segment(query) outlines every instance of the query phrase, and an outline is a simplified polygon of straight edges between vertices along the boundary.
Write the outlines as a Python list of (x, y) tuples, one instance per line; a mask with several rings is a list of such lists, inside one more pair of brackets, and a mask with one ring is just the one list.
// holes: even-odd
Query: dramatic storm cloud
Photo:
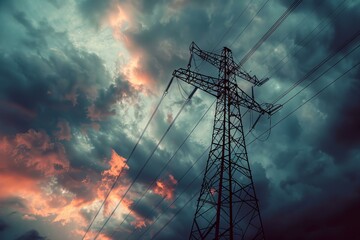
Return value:
[[(86, 239), (118, 239), (188, 239), (211, 140), (214, 110), (213, 97), (198, 90), (182, 110), (185, 100), (193, 88), (175, 79), (144, 134), (142, 132), (161, 98), (174, 69), (186, 68), (190, 56), (189, 45), (193, 41), (202, 49), (219, 53), (224, 46), (231, 48), (235, 60), (239, 62), (294, 1), (289, 0), (267, 1), (189, 1), (185, 0), (155, 1), (142, 0), (22, 1), (2, 0), (0, 7), (0, 239), (81, 239), (86, 231)], [(253, 88), (257, 101), (285, 104), (272, 118), (262, 117), (254, 130), (248, 132), (255, 115), (245, 114), (244, 122), (249, 159), (258, 196), (266, 239), (356, 239), (359, 222), (360, 206), (360, 97), (359, 42), (360, 0), (318, 1), (304, 0), (243, 65), (244, 69), (259, 78), (272, 77), (265, 85)], [(217, 72), (196, 57), (191, 68), (217, 77)], [(238, 78), (238, 85), (251, 95), (250, 84)], [(105, 197), (106, 202), (98, 213)]]

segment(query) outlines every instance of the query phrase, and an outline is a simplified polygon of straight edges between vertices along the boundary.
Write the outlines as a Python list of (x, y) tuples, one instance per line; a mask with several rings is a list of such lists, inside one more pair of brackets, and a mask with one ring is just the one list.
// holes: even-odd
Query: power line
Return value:
[(119, 201), (116, 206), (111, 213), (102, 226), (98, 231), (94, 239), (95, 240), (96, 240), (99, 235), (105, 226), (109, 221), (123, 200), (131, 188), (135, 183), (150, 160), (160, 144), (167, 134), (184, 108), (190, 100), (197, 89), (198, 88), (194, 88), (194, 89), (182, 106), (177, 114), (171, 123), (168, 127), (163, 135), (155, 147), (146, 161), (129, 186)]
[[(159, 231), (155, 233), (151, 239), (155, 239), (156, 236), (161, 233), (166, 226), (173, 221), (173, 220), (187, 205), (194, 199), (197, 194), (196, 192), (179, 210), (175, 213), (172, 217)], [(201, 175), (202, 175), (202, 173), (198, 175), (196, 179)]]
[[(92, 220), (82, 239), (84, 239), (86, 235), (90, 229), (94, 222), (96, 218), (100, 212), (109, 196), (111, 192), (114, 188), (124, 168), (122, 168), (121, 172), (119, 174), (115, 180), (107, 195), (101, 205), (95, 216)], [(164, 97), (163, 95), (158, 105), (152, 115), (146, 126), (137, 142), (130, 155), (128, 158), (128, 162), (139, 142), (148, 126), (150, 122), (161, 103)], [(218, 44), (223, 40), (224, 36), (228, 33), (245, 11), (250, 5), (251, 1), (249, 1), (247, 7), (244, 9), (233, 23), (231, 27), (222, 35), (222, 37), (214, 47), (213, 49), (215, 49)], [(251, 20), (248, 24), (244, 29), (245, 30), (252, 21), (257, 14), (259, 13), (269, 0), (267, 0), (262, 6), (257, 13)], [(124, 163), (124, 165), (123, 167), (126, 165)], [(239, 37), (241, 34), (238, 36)], [(168, 87), (167, 90), (169, 87), (168, 85)]]
[[(302, 46), (295, 51), (292, 50), (295, 50), (296, 46), (291, 49), (282, 59), (273, 66), (271, 68), (272, 70), (268, 72), (265, 76), (270, 76), (270, 78), (282, 68), (288, 61), (284, 62), (281, 66), (280, 64), (291, 54), (295, 57), (299, 52), (302, 49), (313, 40), (329, 25), (330, 25), (331, 21), (327, 21), (326, 22), (327, 18), (333, 19), (339, 15), (345, 8), (340, 9), (342, 6), (346, 1), (347, 0), (343, 0), (335, 9), (335, 10), (331, 12), (314, 28), (296, 45), (298, 45)], [(311, 38), (310, 38), (313, 33), (314, 33), (316, 29), (317, 29), (322, 25), (323, 25), (321, 29)], [(336, 11), (340, 8), (339, 12)]]
[(239, 63), (240, 66), (243, 66), (245, 63), (255, 52), (272, 34), (286, 19), (296, 8), (302, 1), (303, 0), (295, 0), (287, 9), (278, 19), (268, 30), (259, 40), (249, 51), (241, 60)]
[(227, 29), (227, 30), (222, 36), (218, 42), (216, 43), (211, 52), (213, 52), (215, 49), (221, 42), (224, 38), (230, 31), (235, 25), (235, 24), (241, 17), (244, 13), (249, 7), (252, 1), (253, 0), (249, 0), (247, 5), (246, 8), (243, 9), (231, 26), (231, 27)]
[[(155, 224), (165, 211), (166, 210), (168, 210), (182, 195), (182, 194), (186, 193), (189, 188), (198, 177), (201, 176), (204, 171), (203, 169), (200, 174), (188, 184), (185, 188), (177, 197), (169, 206), (163, 211), (157, 217), (148, 227), (139, 237), (141, 239), (144, 234), (149, 231), (150, 228)], [(190, 171), (203, 157), (209, 150), (210, 148), (210, 144), (197, 159), (196, 161), (192, 163), (192, 164), (182, 176), (178, 179), (178, 183), (182, 182), (183, 179), (185, 179), (185, 177)], [(163, 197), (157, 204), (155, 208), (153, 209), (157, 209), (160, 205), (165, 199), (165, 197)], [(126, 238), (127, 240), (131, 235), (131, 234)]]
[(343, 51), (353, 43), (360, 34), (360, 28), (356, 33), (352, 35), (350, 39), (349, 39), (334, 51), (327, 55), (327, 57), (325, 58), (315, 66), (308, 72), (305, 75), (305, 76), (300, 79), (289, 88), (283, 93), (279, 96), (273, 101), (273, 104), (278, 102), (278, 101), (284, 97), (289, 93), (297, 86), (302, 82), (308, 78), (314, 73), (321, 67), (337, 54), (342, 51)]
[[(350, 69), (348, 70), (339, 77), (322, 89), (311, 98), (299, 106), (294, 110), (278, 122), (276, 123), (265, 132), (259, 136), (257, 137), (260, 137), (277, 125), (305, 104), (321, 93), (324, 90), (336, 81), (338, 80), (354, 68), (360, 65), (360, 63), (358, 63)], [(179, 210), (164, 226), (154, 235), (152, 239), (153, 239), (172, 221), (183, 209), (190, 201), (192, 201), (195, 196), (195, 195), (180, 209)], [(154, 223), (158, 220), (160, 216), (159, 216)], [(253, 142), (251, 142), (247, 145), (249, 145)], [(351, 52), (353, 52), (354, 48)], [(357, 45), (356, 49), (358, 47)], [(171, 207), (171, 206), (172, 205), (168, 206)], [(143, 236), (143, 235), (144, 234), (140, 235)]]
[[(157, 175), (157, 177), (149, 184), (147, 189), (143, 192), (142, 196), (137, 200), (133, 207), (136, 207), (141, 201), (155, 183), (160, 177), (163, 172), (169, 165), (171, 163), (175, 156), (182, 147), (184, 145), (191, 135), (195, 130), (206, 115), (209, 111), (216, 101), (213, 101), (213, 102), (204, 113), (193, 128), (188, 134), (181, 144), (177, 149), (175, 152), (163, 167)], [(130, 210), (130, 211), (120, 224), (118, 227), (120, 227), (130, 215), (131, 214), (133, 210)]]
[[(89, 229), (87, 231), (89, 230), (94, 220), (96, 218), (97, 214), (93, 220), (90, 226), (89, 226)], [(301, 91), (305, 89), (303, 89), (295, 95), (299, 94)], [(250, 57), (247, 57), (246, 61)], [(139, 140), (141, 140), (139, 138), (138, 143), (136, 145), (139, 143)], [(278, 124), (275, 124), (273, 127)], [(107, 195), (106, 199), (109, 196)], [(256, 49), (254, 50), (254, 53)], [(101, 208), (99, 209), (99, 212)], [(315, 71), (318, 70), (316, 69)], [(310, 75), (313, 74), (311, 73)], [(289, 92), (292, 91), (290, 90)], [(107, 201), (105, 200), (104, 202)], [(267, 39), (268, 37), (264, 41)], [(143, 134), (141, 136), (142, 137)], [(281, 99), (282, 97), (280, 98)], [(272, 127), (270, 128), (271, 129)], [(120, 177), (120, 174), (119, 174)], [(103, 205), (101, 206), (102, 207)], [(162, 101), (162, 99), (161, 100)], [(289, 100), (287, 102), (288, 102)], [(152, 117), (151, 118), (152, 119)], [(116, 180), (117, 181), (117, 179)], [(270, 29), (269, 30), (270, 30)], [(269, 31), (268, 32), (269, 32)], [(260, 42), (260, 41), (259, 41)], [(247, 55), (248, 56), (248, 55)], [(329, 70), (329, 69), (328, 69)], [(324, 74), (324, 73), (323, 73)], [(285, 95), (286, 95), (286, 94)], [(293, 96), (294, 97), (294, 96)], [(160, 105), (160, 104), (159, 104)], [(153, 114), (154, 114), (154, 113)], [(144, 133), (144, 132), (143, 132)], [(134, 150), (134, 149), (133, 149)], [(132, 153), (131, 153), (132, 154)], [(111, 191), (111, 190), (110, 190)], [(86, 234), (85, 235), (86, 235)], [(85, 237), (85, 236), (84, 237)]]
[[(268, 132), (273, 128), (283, 121), (299, 109), (313, 99), (323, 92), (326, 89), (340, 79), (357, 67), (360, 66), (360, 62), (358, 62), (335, 79), (326, 85), (312, 96), (312, 97), (307, 100), (294, 109), (284, 117), (277, 122), (268, 129), (258, 136), (259, 138)], [(186, 206), (190, 201), (192, 201), (195, 196), (195, 195), (187, 201), (182, 208), (178, 210), (174, 216), (154, 235), (152, 239), (153, 239), (170, 223)], [(248, 143), (247, 146), (251, 145), (251, 144), (257, 140), (258, 139), (254, 139), (254, 140)]]
[[(321, 89), (317, 92), (310, 98), (301, 104), (290, 112), (284, 117), (278, 121), (268, 129), (266, 130), (257, 137), (260, 137), (269, 131), (287, 118), (303, 106), (316, 97), (326, 89), (340, 79), (357, 67), (360, 65), (360, 62), (358, 62), (335, 79), (326, 85)], [(247, 144), (247, 146), (251, 144), (257, 140), (255, 139), (253, 140)]]
[(360, 44), (358, 44), (358, 45), (341, 58), (336, 62), (333, 64), (321, 74), (310, 82), (308, 84), (295, 94), (284, 102), (282, 105), (284, 105), (290, 101), (294, 98), (304, 90), (316, 81), (326, 73), (334, 67), (349, 55), (359, 48), (360, 46)]
[[(178, 183), (180, 183), (182, 180), (188, 173), (197, 163), (210, 148), (210, 146), (208, 146), (208, 147), (200, 156), (191, 166), (183, 175), (183, 176), (178, 179)], [(162, 213), (161, 214), (157, 216), (156, 220), (151, 224), (148, 227), (141, 235), (140, 238), (155, 224), (157, 220), (161, 217)], [(165, 197), (163, 197), (161, 201), (153, 208), (156, 209), (165, 199)], [(249, 111), (248, 109), (242, 116), (244, 117)], [(133, 232), (125, 239), (129, 239), (129, 237), (135, 232)], [(177, 153), (175, 152), (173, 156)], [(169, 205), (168, 209), (170, 207)], [(182, 192), (180, 195), (181, 196)]]
[[(203, 169), (192, 181), (188, 183), (188, 184), (185, 188), (167, 207), (161, 214), (159, 214), (152, 224), (140, 235), (138, 239), (142, 239), (142, 238), (147, 231), (159, 220), (163, 213), (170, 209), (178, 199), (180, 199), (181, 196), (188, 191), (188, 190), (202, 174), (203, 174), (205, 170)], [(192, 164), (192, 165), (179, 181), (180, 182), (187, 174), (192, 168), (203, 156), (210, 148), (210, 146), (209, 146), (198, 159), (197, 161)], [(195, 193), (193, 197), (190, 199), (192, 200), (198, 193)], [(160, 203), (165, 199), (164, 197)], [(165, 226), (161, 227), (164, 228), (164, 227)]]
[(244, 27), (242, 31), (238, 34), (230, 45), (230, 49), (233, 45), (243, 33), (249, 26), (252, 22), (254, 19), (260, 12), (265, 6), (269, 1), (270, 0), (266, 0), (263, 4), (258, 10), (254, 16), (253, 14), (253, 16), (246, 26)]
[(92, 219), (82, 238), (82, 240), (86, 237), (87, 234), (90, 230), (95, 220), (99, 214), (101, 210), (105, 204), (109, 196), (115, 187), (117, 182), (119, 179), (124, 169), (126, 164), (128, 164), (134, 152), (143, 136), (154, 116), (157, 111), (163, 100), (167, 94), (173, 80), (173, 78), (172, 77), (164, 91), (162, 96), (156, 107), (152, 113), (150, 118), (146, 124), (145, 127), (142, 132), (132, 150), (127, 159), (127, 160), (122, 167), (120, 173), (116, 176), (115, 180), (112, 185), (107, 194), (100, 207)]
[[(360, 62), (358, 62), (358, 63), (354, 65), (328, 84), (321, 89), (310, 98), (301, 104), (289, 113), (284, 117), (277, 122), (268, 129), (258, 136), (258, 138), (262, 136), (268, 132), (273, 128), (283, 121), (303, 106), (316, 97), (331, 85), (343, 77), (354, 69), (360, 65)], [(195, 196), (194, 196), (180, 209), (179, 210), (158, 232), (154, 235), (152, 239), (154, 239), (179, 213), (190, 201), (192, 201)], [(247, 144), (247, 146), (248, 146), (258, 139), (254, 139), (254, 140)]]
[[(240, 18), (243, 14), (249, 7), (252, 1), (250, 0), (249, 1), (246, 7), (246, 8), (243, 9), (231, 26), (231, 27), (226, 30), (227, 31), (223, 33), (220, 39), (214, 46), (211, 51), (212, 52), (214, 52), (215, 48), (223, 41), (224, 37), (228, 34), (235, 24)], [(204, 61), (203, 58), (202, 60), (198, 66), (199, 67), (201, 66)], [(196, 65), (195, 59), (193, 58), (192, 60), (194, 61), (195, 65)]]

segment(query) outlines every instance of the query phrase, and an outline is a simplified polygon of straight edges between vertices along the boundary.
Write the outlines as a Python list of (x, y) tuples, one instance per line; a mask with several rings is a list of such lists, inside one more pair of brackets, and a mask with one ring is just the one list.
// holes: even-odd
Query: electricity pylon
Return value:
[[(190, 46), (191, 55), (187, 69), (181, 68), (173, 72), (173, 76), (206, 92), (216, 97), (217, 99), (211, 146), (195, 214), (189, 239), (264, 239), (264, 233), (259, 209), (258, 200), (255, 193), (254, 185), (247, 154), (240, 107), (255, 111), (261, 114), (272, 114), (281, 107), (268, 104), (260, 104), (238, 87), (236, 81), (237, 76), (257, 86), (259, 86), (269, 79), (260, 80), (242, 70), (241, 66), (234, 62), (231, 49), (224, 47), (220, 55), (202, 50), (194, 42)], [(218, 77), (212, 77), (190, 70), (192, 58), (194, 54), (217, 68), (219, 73)]]

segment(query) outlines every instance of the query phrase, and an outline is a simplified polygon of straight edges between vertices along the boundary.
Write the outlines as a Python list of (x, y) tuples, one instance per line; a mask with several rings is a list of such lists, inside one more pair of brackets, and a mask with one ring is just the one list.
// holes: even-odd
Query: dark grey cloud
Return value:
[(78, 7), (80, 12), (84, 18), (88, 20), (93, 26), (99, 27), (101, 23), (104, 19), (103, 19), (108, 12), (110, 7), (112, 7), (111, 0), (98, 1), (94, 0), (83, 0), (78, 3)]
[(359, 81), (359, 71), (355, 76), (353, 80), (347, 79), (348, 83), (344, 83), (347, 87), (346, 95), (351, 97), (335, 100), (342, 103), (337, 105), (333, 114), (329, 119), (329, 123), (324, 131), (331, 132), (329, 137), (324, 137), (320, 139), (320, 148), (335, 157), (336, 161), (339, 163), (343, 163), (350, 159), (354, 158), (357, 150), (357, 147), (360, 142), (359, 134), (360, 132), (358, 122), (360, 114), (359, 102), (360, 100), (357, 92), (360, 88)]
[[(347, 179), (347, 175), (355, 176), (353, 172), (348, 170), (335, 171), (339, 162), (349, 168), (358, 168), (356, 161), (358, 154), (356, 147), (358, 142), (357, 131), (358, 101), (356, 95), (357, 85), (349, 82), (352, 77), (358, 81), (358, 76), (352, 76), (346, 79), (351, 87), (330, 88), (328, 93), (319, 97), (317, 103), (308, 103), (318, 109), (289, 118), (274, 131), (268, 143), (256, 143), (255, 150), (249, 154), (253, 169), (254, 178), (263, 213), (265, 229), (269, 239), (334, 239), (354, 235), (345, 219), (350, 209), (354, 209), (355, 205), (349, 204), (348, 200), (357, 198), (356, 194), (348, 198), (359, 186), (357, 177), (353, 182), (346, 180), (333, 184), (338, 179)], [(329, 14), (333, 12), (340, 3), (336, 1), (304, 1), (289, 18), (258, 51), (246, 66), (258, 65), (271, 71), (271, 67), (285, 55), (272, 54), (275, 48), (280, 49), (284, 48), (285, 54), (290, 53), (289, 58), (273, 76), (277, 82), (282, 84), (283, 89), (305, 76), (307, 72), (327, 56), (337, 50), (356, 30), (345, 27), (351, 25), (349, 19), (357, 19), (358, 4), (345, 4), (345, 9), (337, 17), (329, 18)], [(237, 4), (220, 6), (213, 2), (205, 6), (185, 4), (176, 12), (177, 16), (167, 21), (151, 21), (146, 29), (123, 32), (138, 47), (147, 52), (146, 56), (141, 62), (142, 66), (157, 79), (163, 79), (166, 74), (158, 75), (163, 69), (172, 69), (186, 66), (186, 55), (179, 56), (176, 50), (180, 48), (187, 49), (188, 44), (193, 40), (198, 41), (201, 47), (210, 50), (224, 31), (224, 26), (237, 16), (245, 4)], [(282, 9), (270, 4), (261, 13), (264, 19), (250, 26), (234, 44), (234, 56), (238, 58), (242, 56), (292, 2), (293, 1), (281, 1)], [(179, 216), (167, 229), (160, 238), (180, 239), (178, 233), (189, 231), (192, 207), (185, 211), (188, 216)], [(149, 2), (136, 6), (144, 10), (142, 17), (147, 20), (157, 15), (162, 4)], [(237, 34), (252, 17), (248, 10), (223, 42), (230, 45)], [(285, 114), (319, 89), (319, 85), (313, 85), (305, 95), (289, 103), (278, 115)], [(269, 92), (258, 90), (261, 98), (272, 99), (282, 92), (273, 91), (270, 86), (275, 86), (270, 82), (265, 87)], [(344, 63), (338, 65), (335, 71), (330, 71), (325, 78), (332, 79), (350, 66)], [(321, 120), (322, 125), (311, 123), (303, 124), (307, 116), (319, 117), (323, 112), (327, 120)], [(166, 39), (170, 43), (168, 49), (171, 57), (165, 60), (160, 43)], [(321, 20), (326, 27), (319, 33), (315, 31), (310, 35), (308, 43), (303, 40)], [(254, 133), (260, 133), (268, 127), (268, 122), (263, 120)], [(302, 87), (330, 65), (326, 65), (299, 86)], [(267, 153), (267, 165), (262, 163), (263, 155), (258, 153), (263, 151)], [(335, 209), (328, 199), (335, 199), (333, 203), (344, 207)], [(151, 176), (156, 164), (147, 171), (146, 176)], [(187, 227), (177, 230), (188, 218)], [(181, 135), (180, 131), (173, 140), (177, 143)], [(142, 160), (131, 166), (138, 170), (137, 163), (141, 166)], [(345, 197), (334, 197), (335, 192)], [(356, 222), (350, 215), (351, 223)], [(212, 7), (221, 11), (211, 11)], [(340, 52), (337, 58), (346, 53)], [(354, 55), (347, 59), (356, 59)], [(261, 67), (254, 67), (254, 72)], [(190, 149), (190, 156), (195, 156)], [(354, 97), (347, 98), (348, 94)], [(353, 16), (347, 18), (341, 16)]]
[(46, 240), (47, 238), (40, 235), (39, 232), (33, 229), (31, 230), (30, 230), (19, 237), (15, 239), (17, 240)]
[[(127, 135), (139, 136), (141, 132), (138, 119), (146, 119), (147, 105), (139, 100), (139, 96), (129, 83), (122, 80), (125, 76), (112, 79), (100, 57), (94, 53), (74, 47), (66, 32), (58, 32), (46, 20), (37, 22), (23, 12), (17, 10), (0, 16), (10, 16), (12, 24), (16, 24), (19, 30), (14, 36), (18, 48), (2, 52), (0, 56), (0, 111), (6, 113), (0, 117), (0, 133), (8, 136), (18, 133), (25, 133), (30, 129), (42, 131), (63, 145), (74, 171), (58, 177), (59, 183), (82, 199), (88, 200), (94, 198), (94, 192), (90, 190), (101, 178), (100, 173), (109, 166), (100, 161), (109, 158), (113, 147), (121, 156), (128, 156), (136, 141)], [(350, 74), (335, 86), (277, 126), (268, 140), (264, 142), (257, 141), (249, 147), (249, 157), (268, 239), (328, 239), (355, 238), (358, 210), (360, 180), (358, 176), (359, 142), (359, 74)], [(130, 53), (141, 52), (140, 67), (152, 76), (156, 90), (160, 93), (175, 68), (187, 66), (188, 46), (192, 40), (205, 50), (211, 50), (229, 27), (234, 26), (216, 48), (226, 45), (233, 49), (234, 57), (239, 60), (293, 1), (269, 2), (259, 16), (233, 44), (231, 43), (263, 2), (256, 2), (236, 21), (240, 11), (246, 7), (247, 2), (235, 1), (225, 4), (219, 1), (173, 1), (145, 1), (127, 2), (133, 6), (135, 20), (134, 26), (122, 31), (131, 45), (127, 46)], [(345, 8), (338, 17), (328, 18), (329, 14), (336, 9), (340, 1), (304, 1), (276, 32), (262, 45), (245, 66), (260, 76), (271, 73), (273, 79), (255, 93), (262, 99), (272, 100), (304, 75), (324, 58), (338, 49), (357, 30), (350, 27), (359, 20), (359, 2), (344, 3)], [(142, 193), (187, 134), (199, 113), (207, 108), (209, 99), (197, 93), (190, 106), (184, 110), (184, 120), (179, 120), (162, 144), (167, 146), (157, 151), (138, 180), (136, 191)], [(155, 117), (152, 135), (145, 137), (129, 163), (128, 178), (133, 180), (169, 123), (168, 119), (174, 116), (179, 104), (170, 104)], [(178, 180), (204, 149), (205, 140), (190, 139), (160, 178), (165, 179), (170, 173)], [(113, 11), (117, 1), (99, 1), (88, 0), (77, 3), (78, 10), (84, 21), (98, 30), (108, 15)], [(157, 239), (187, 239), (196, 205), (195, 201), (185, 208)], [(159, 219), (158, 229), (199, 189), (201, 179), (189, 189), (185, 187), (203, 168), (206, 158), (175, 187), (176, 196), (187, 189), (182, 198)], [(154, 194), (146, 197), (138, 206), (132, 206), (134, 212), (151, 221), (166, 209), (170, 201), (164, 201), (158, 210), (152, 208), (161, 198)], [(302, 95), (287, 104), (272, 120), (276, 121), (320, 89), (320, 84), (310, 86)], [(359, 53), (355, 52), (321, 79), (331, 80), (358, 60)], [(78, 147), (75, 136), (86, 131), (86, 140), (92, 148), (85, 150)], [(303, 40), (321, 20), (328, 25), (319, 34), (315, 31), (307, 44)], [(129, 122), (119, 121), (116, 117), (126, 118), (131, 109), (127, 106), (135, 106), (136, 119)], [(253, 132), (257, 136), (270, 125), (264, 117)], [(278, 72), (271, 72), (274, 65), (288, 53), (289, 57)], [(133, 229), (130, 218), (121, 229), (116, 230), (117, 236), (123, 236), (124, 230)], [(13, 9), (14, 5), (9, 1), (1, 1), (3, 9)], [(326, 66), (301, 84), (303, 86), (324, 70)], [(41, 237), (39, 233), (33, 231), (26, 234)], [(82, 214), (90, 221), (89, 211)], [(86, 180), (91, 183), (86, 187), (81, 183)], [(339, 58), (347, 52), (343, 51), (335, 57)], [(247, 118), (244, 125), (250, 125)]]
[(0, 232), (2, 232), (6, 230), (6, 229), (10, 227), (4, 220), (0, 219)]

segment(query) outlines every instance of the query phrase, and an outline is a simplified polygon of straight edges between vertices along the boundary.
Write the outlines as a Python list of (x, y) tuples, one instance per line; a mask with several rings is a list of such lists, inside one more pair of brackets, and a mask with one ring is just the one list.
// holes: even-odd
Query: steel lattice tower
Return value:
[[(257, 199), (247, 153), (240, 109), (242, 107), (258, 112), (260, 116), (265, 113), (270, 115), (280, 107), (269, 104), (260, 104), (238, 87), (236, 81), (237, 76), (257, 86), (261, 85), (269, 79), (260, 80), (243, 71), (239, 65), (234, 62), (231, 50), (225, 46), (220, 54), (205, 51), (201, 49), (193, 42), (190, 46), (191, 57), (187, 69), (181, 68), (173, 72), (173, 76), (210, 94), (217, 98), (211, 146), (208, 159), (190, 235), (190, 239), (264, 239), (264, 233)], [(217, 68), (219, 73), (218, 77), (213, 77), (189, 70), (192, 58), (194, 54)]]

